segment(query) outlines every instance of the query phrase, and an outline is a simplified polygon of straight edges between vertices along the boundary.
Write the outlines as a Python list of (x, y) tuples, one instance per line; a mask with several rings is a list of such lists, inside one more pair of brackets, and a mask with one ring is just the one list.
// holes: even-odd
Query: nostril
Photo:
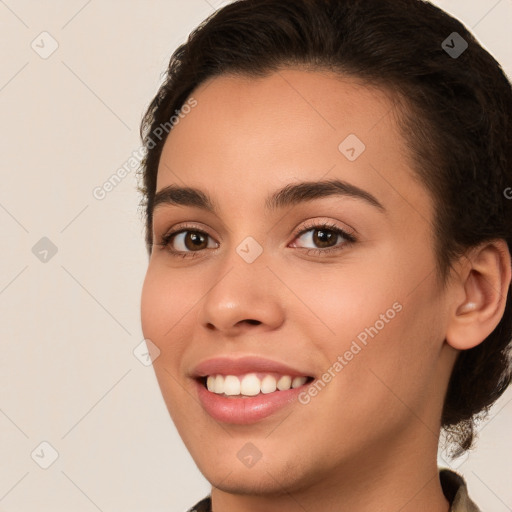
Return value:
[(262, 322), (255, 320), (251, 319), (247, 319), (249, 320), (246, 320), (246, 322), (252, 325), (257, 325), (261, 323)]

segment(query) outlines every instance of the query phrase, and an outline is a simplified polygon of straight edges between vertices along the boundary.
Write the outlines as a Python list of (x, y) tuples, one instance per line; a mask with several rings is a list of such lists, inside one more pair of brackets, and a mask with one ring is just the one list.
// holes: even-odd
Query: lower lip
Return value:
[(197, 391), (200, 402), (207, 413), (214, 419), (220, 422), (235, 424), (248, 424), (257, 422), (273, 414), (291, 404), (297, 401), (297, 397), (310, 383), (297, 388), (265, 394), (261, 393), (255, 396), (242, 398), (242, 397), (231, 398), (208, 391), (201, 381), (196, 380)]

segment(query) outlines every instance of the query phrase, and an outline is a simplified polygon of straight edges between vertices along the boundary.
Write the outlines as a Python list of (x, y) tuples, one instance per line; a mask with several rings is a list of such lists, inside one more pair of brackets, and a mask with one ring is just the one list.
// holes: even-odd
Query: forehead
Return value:
[(191, 94), (198, 104), (183, 116), (167, 138), (160, 161), (157, 179), (157, 191), (170, 184), (200, 188), (210, 191), (212, 197), (221, 197), (233, 206), (241, 204), (261, 208), (269, 192), (292, 182), (339, 178), (368, 191), (384, 204), (395, 202), (398, 196), (406, 194), (410, 202), (428, 210), (427, 193), (413, 177), (408, 153), (396, 122), (395, 111), (389, 95), (379, 88), (365, 86), (361, 82), (327, 72), (284, 69), (264, 77), (255, 78), (229, 75), (215, 77), (202, 85)]

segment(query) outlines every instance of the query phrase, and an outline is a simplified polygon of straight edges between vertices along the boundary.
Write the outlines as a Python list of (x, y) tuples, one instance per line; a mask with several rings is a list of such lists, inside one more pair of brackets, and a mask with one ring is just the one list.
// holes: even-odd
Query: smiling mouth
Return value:
[(248, 373), (243, 375), (227, 375), (217, 374), (200, 377), (197, 380), (210, 392), (228, 398), (247, 398), (265, 394), (277, 393), (301, 387), (307, 385), (315, 379), (310, 376), (295, 376), (258, 373)]

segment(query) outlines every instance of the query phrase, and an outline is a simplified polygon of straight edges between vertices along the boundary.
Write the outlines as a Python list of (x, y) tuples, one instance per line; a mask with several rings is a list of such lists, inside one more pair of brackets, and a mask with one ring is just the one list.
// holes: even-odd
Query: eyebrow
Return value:
[[(307, 181), (287, 185), (268, 196), (265, 202), (265, 208), (270, 211), (291, 206), (329, 196), (343, 196), (362, 200), (376, 208), (382, 213), (386, 211), (383, 205), (370, 193), (350, 183), (337, 179), (320, 181)], [(172, 205), (196, 207), (219, 215), (219, 209), (217, 205), (207, 193), (199, 189), (191, 187), (183, 187), (173, 184), (163, 188), (155, 194), (152, 207), (153, 211), (158, 207), (164, 205)]]

